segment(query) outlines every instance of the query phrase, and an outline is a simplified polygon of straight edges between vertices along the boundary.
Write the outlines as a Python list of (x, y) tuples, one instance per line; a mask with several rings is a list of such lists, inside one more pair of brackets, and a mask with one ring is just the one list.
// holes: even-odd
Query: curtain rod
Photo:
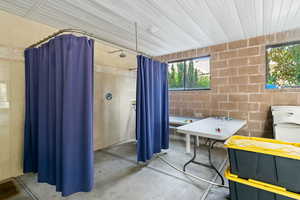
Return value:
[(50, 39), (63, 33), (78, 33), (84, 35), (85, 35), (94, 39), (96, 39), (105, 43), (111, 44), (112, 45), (116, 48), (120, 48), (127, 51), (132, 52), (133, 52), (136, 54), (141, 54), (151, 58), (153, 56), (148, 55), (144, 53), (128, 47), (126, 47), (104, 39), (99, 37), (94, 34), (90, 33), (80, 29), (70, 28), (66, 29), (63, 29), (59, 30), (56, 32), (50, 35), (35, 43), (29, 46), (28, 48), (33, 48), (49, 40)]
[[(135, 51), (138, 52), (139, 52), (138, 49), (138, 27), (137, 22), (134, 23), (135, 29), (135, 49), (136, 47)], [(137, 69), (137, 67), (133, 67), (135, 68), (129, 68), (129, 71), (136, 71)], [(147, 57), (152, 58), (152, 56), (147, 56), (146, 54)]]

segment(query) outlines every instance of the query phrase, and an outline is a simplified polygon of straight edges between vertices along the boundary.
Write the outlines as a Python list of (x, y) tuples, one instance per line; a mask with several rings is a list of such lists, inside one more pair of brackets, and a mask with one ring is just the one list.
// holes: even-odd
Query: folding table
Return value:
[[(217, 142), (223, 142), (233, 135), (244, 126), (246, 125), (246, 120), (240, 120), (224, 118), (220, 118), (208, 117), (210, 118), (203, 119), (183, 126), (177, 127), (176, 131), (190, 136), (194, 136), (194, 150), (192, 159), (185, 163), (183, 170), (185, 171), (188, 164), (192, 163), (214, 169), (222, 180), (222, 184), (224, 185), (224, 180), (221, 174), (215, 166), (213, 165), (211, 157), (212, 156), (211, 151)], [(197, 146), (197, 137), (207, 138), (208, 150), (209, 164), (202, 163), (195, 161), (197, 152), (196, 150)]]
[[(176, 129), (177, 127), (189, 124), (190, 123), (200, 120), (204, 119), (202, 118), (186, 117), (174, 116), (170, 116), (169, 119), (169, 128), (177, 130)], [(190, 135), (186, 134), (186, 153), (190, 153)], [(199, 140), (197, 136), (197, 145), (199, 145)]]

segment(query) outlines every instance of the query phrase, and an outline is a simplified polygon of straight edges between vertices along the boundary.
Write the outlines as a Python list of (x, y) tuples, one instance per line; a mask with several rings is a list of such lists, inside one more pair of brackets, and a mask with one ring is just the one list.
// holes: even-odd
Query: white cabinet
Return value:
[(273, 123), (275, 139), (294, 143), (300, 143), (300, 106), (272, 106)]

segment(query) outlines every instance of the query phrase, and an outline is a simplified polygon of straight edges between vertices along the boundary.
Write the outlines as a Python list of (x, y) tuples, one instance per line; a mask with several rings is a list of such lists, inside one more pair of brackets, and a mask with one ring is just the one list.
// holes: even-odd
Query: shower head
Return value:
[(127, 55), (123, 52), (125, 51), (121, 51), (120, 56), (119, 54), (120, 58), (125, 58), (126, 56)]
[(123, 51), (125, 50), (120, 49), (119, 50), (111, 51), (107, 53), (112, 54), (119, 52), (120, 52), (119, 57), (121, 58), (125, 58), (127, 56), (125, 52)]

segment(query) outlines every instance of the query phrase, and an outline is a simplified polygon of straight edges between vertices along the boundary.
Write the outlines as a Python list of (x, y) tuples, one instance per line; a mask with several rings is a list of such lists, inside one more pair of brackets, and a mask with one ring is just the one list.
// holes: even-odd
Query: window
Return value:
[(298, 42), (288, 43), (276, 45), (268, 46), (266, 51), (267, 61), (267, 79), (266, 88), (271, 89), (275, 88), (296, 87), (300, 87), (300, 41)]
[(208, 56), (204, 57), (191, 59), (173, 62), (170, 62), (168, 68), (168, 72), (169, 90), (190, 90), (209, 89), (210, 87), (210, 58), (211, 57)]

